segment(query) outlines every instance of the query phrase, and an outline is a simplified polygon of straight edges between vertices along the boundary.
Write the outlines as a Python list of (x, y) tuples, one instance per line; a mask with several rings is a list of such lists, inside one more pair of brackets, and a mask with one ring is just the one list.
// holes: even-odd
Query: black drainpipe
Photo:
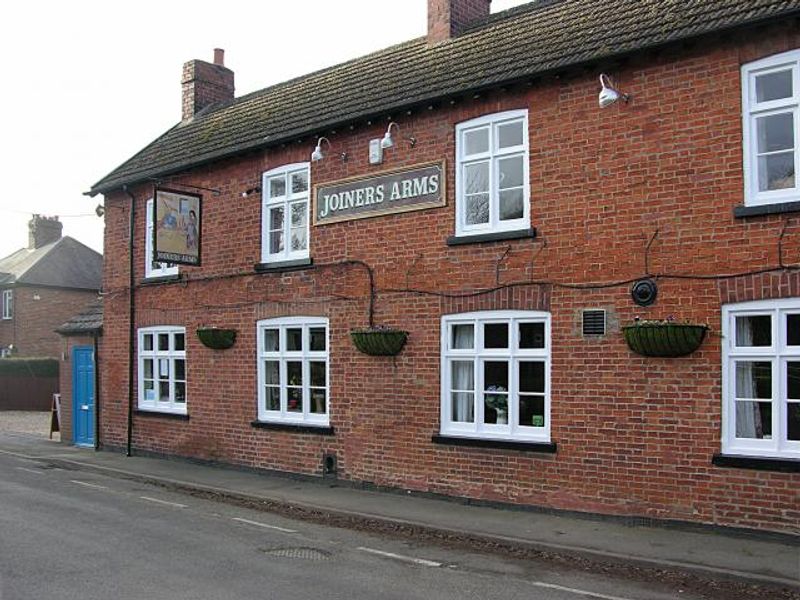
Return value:
[(128, 377), (128, 403), (126, 456), (132, 456), (133, 407), (134, 381), (135, 372), (134, 365), (135, 325), (135, 307), (134, 303), (135, 297), (134, 255), (133, 251), (134, 247), (135, 219), (135, 197), (129, 190), (127, 186), (123, 186), (123, 190), (131, 199), (128, 248), (129, 258), (129, 341), (128, 358), (129, 362)]

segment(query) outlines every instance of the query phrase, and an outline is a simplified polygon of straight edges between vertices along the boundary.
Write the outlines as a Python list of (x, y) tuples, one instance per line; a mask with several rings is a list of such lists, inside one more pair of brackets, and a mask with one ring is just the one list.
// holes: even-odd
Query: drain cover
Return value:
[(264, 550), (264, 553), (268, 555), (285, 558), (300, 559), (315, 561), (322, 561), (331, 559), (331, 553), (323, 550), (307, 547), (294, 547), (292, 548), (279, 548)]

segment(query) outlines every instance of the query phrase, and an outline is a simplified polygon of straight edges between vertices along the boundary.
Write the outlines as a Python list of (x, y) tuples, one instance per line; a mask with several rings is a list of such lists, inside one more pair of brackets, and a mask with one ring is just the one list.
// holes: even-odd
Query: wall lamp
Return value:
[[(392, 135), (392, 126), (396, 127), (399, 132), (400, 126), (395, 122), (390, 122), (387, 128), (385, 135), (381, 141), (381, 149), (387, 149), (392, 148), (395, 144)], [(412, 148), (416, 145), (417, 141), (414, 136), (405, 138), (410, 144)]]
[(256, 186), (248, 189), (240, 194), (242, 198), (246, 198), (254, 194), (259, 193), (262, 191), (261, 187)]
[(598, 99), (600, 108), (605, 108), (621, 100), (627, 103), (631, 99), (629, 94), (622, 93), (613, 86), (609, 77), (605, 74), (600, 74), (600, 82), (602, 87)]
[[(314, 162), (318, 162), (322, 160), (325, 156), (322, 150), (322, 141), (326, 142), (328, 146), (329, 151), (331, 147), (331, 142), (325, 137), (320, 137), (314, 150), (311, 155), (311, 160)], [(343, 162), (347, 161), (348, 153), (343, 152), (340, 153), (340, 157)]]

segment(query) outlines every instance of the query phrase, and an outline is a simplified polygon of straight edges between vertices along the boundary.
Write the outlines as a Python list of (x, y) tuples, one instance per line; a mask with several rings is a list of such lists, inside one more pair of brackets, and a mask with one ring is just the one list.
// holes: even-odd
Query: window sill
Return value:
[(482, 448), (488, 448), (505, 449), (554, 454), (557, 450), (557, 443), (549, 442), (535, 442), (471, 438), (442, 435), (437, 434), (432, 436), (432, 442), (436, 444), (477, 447)]
[(795, 201), (791, 202), (786, 202), (770, 204), (751, 206), (742, 205), (734, 207), (734, 218), (741, 218), (789, 213), (796, 212), (800, 212), (800, 201)]
[(176, 420), (187, 421), (190, 419), (189, 415), (185, 413), (167, 412), (143, 409), (135, 409), (133, 415), (145, 417), (164, 418)]
[(283, 261), (255, 263), (254, 268), (257, 273), (269, 273), (294, 271), (303, 269), (312, 265), (314, 260), (310, 258), (306, 258), (304, 259), (299, 259)]
[(258, 429), (262, 429), (280, 431), (287, 431), (297, 433), (306, 433), (331, 436), (336, 434), (332, 426), (322, 426), (288, 423), (268, 422), (255, 420), (251, 422), (251, 426)]
[(181, 279), (180, 274), (175, 274), (173, 275), (164, 275), (160, 276), (146, 277), (140, 281), (140, 285), (155, 285), (165, 283), (180, 281)]
[(790, 459), (733, 455), (715, 454), (712, 459), (712, 464), (721, 467), (738, 468), (768, 471), (795, 473), (800, 472), (800, 459)]
[(448, 246), (455, 246), (480, 243), (522, 239), (532, 239), (536, 237), (536, 228), (527, 228), (521, 230), (505, 231), (477, 234), (452, 236), (447, 238), (446, 242)]

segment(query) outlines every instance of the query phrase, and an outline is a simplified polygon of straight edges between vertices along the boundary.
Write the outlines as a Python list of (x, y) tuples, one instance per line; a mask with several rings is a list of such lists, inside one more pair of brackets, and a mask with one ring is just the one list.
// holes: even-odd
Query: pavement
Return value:
[(800, 536), (725, 531), (717, 528), (636, 525), (620, 520), (590, 518), (573, 514), (557, 514), (476, 505), (416, 495), (359, 489), (331, 479), (303, 479), (180, 460), (139, 456), (127, 457), (121, 453), (75, 448), (38, 436), (0, 431), (0, 453), (27, 459), (43, 461), (63, 468), (100, 472), (107, 475), (164, 486), (171, 489), (299, 518), (359, 529), (453, 541), (479, 548), (594, 562), (693, 575), (709, 578), (733, 579), (744, 583), (777, 585), (800, 591)]

